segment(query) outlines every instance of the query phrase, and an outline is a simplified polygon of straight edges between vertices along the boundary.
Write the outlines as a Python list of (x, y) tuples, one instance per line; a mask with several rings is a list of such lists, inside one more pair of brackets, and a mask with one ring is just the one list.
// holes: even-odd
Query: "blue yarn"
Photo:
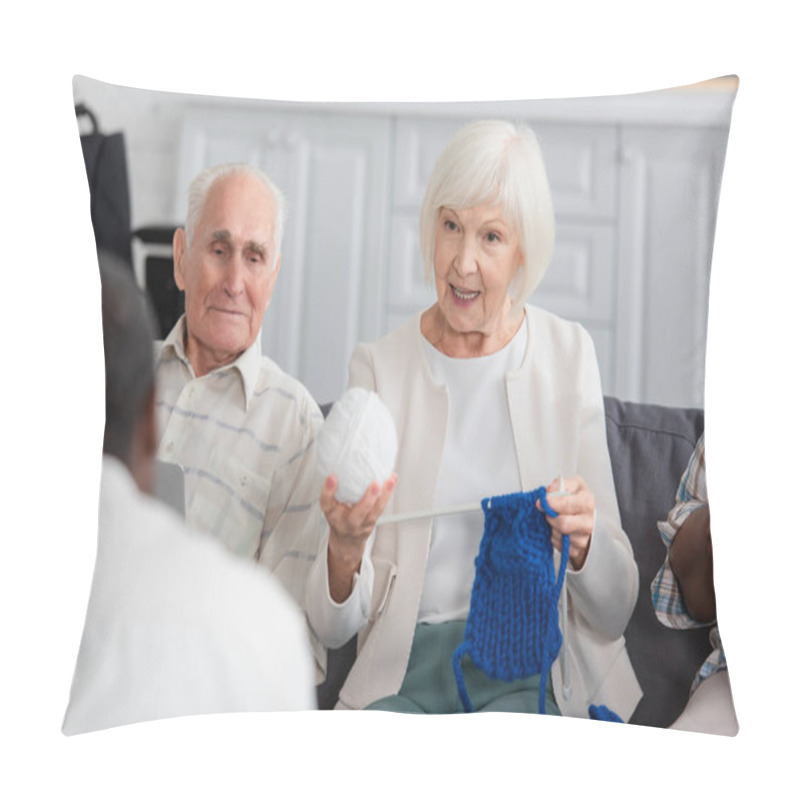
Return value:
[(589, 705), (589, 719), (622, 723), (624, 722), (617, 714), (604, 705)]
[[(491, 678), (510, 682), (540, 673), (539, 713), (545, 714), (545, 692), (550, 669), (561, 647), (562, 637), (558, 622), (558, 601), (565, 576), (568, 559), (569, 537), (564, 536), (558, 577), (554, 577), (551, 529), (544, 516), (558, 516), (547, 503), (545, 487), (530, 492), (510, 494), (483, 499), (484, 531), (475, 565), (476, 572), (463, 642), (455, 650), (452, 661), (458, 690), (465, 711), (473, 712), (461, 666), (461, 658), (468, 653), (474, 664)], [(538, 499), (544, 513), (535, 506)]]

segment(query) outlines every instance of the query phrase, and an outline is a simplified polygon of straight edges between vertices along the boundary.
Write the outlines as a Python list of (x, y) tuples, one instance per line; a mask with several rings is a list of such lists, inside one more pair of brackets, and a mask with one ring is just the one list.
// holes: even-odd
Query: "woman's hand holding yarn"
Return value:
[(354, 575), (358, 572), (370, 534), (385, 508), (397, 482), (395, 473), (382, 485), (376, 481), (368, 486), (361, 500), (354, 504), (338, 502), (335, 497), (338, 486), (338, 478), (332, 474), (326, 478), (320, 497), (320, 505), (330, 528), (328, 540), (328, 574), (331, 599), (338, 603), (344, 602), (350, 594)]
[(336, 603), (344, 602), (352, 591), (353, 578), (359, 570), (369, 536), (384, 510), (397, 481), (393, 471), (398, 445), (394, 420), (388, 409), (375, 392), (359, 387), (352, 387), (331, 408), (317, 438), (317, 467), (325, 480), (320, 498), (320, 505), (330, 528), (328, 540), (328, 572), (330, 596)]
[(547, 493), (563, 491), (569, 493), (563, 496), (548, 496), (548, 502), (558, 516), (546, 518), (552, 529), (552, 541), (554, 548), (562, 552), (562, 535), (569, 535), (569, 563), (573, 570), (581, 569), (586, 560), (594, 527), (595, 515), (595, 502), (594, 495), (581, 476), (577, 475), (562, 481), (554, 480), (546, 487)]

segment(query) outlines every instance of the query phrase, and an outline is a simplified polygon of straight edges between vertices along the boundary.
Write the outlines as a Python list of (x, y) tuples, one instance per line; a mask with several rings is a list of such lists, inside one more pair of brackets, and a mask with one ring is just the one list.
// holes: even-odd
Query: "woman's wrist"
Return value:
[(331, 599), (338, 603), (344, 602), (349, 596), (352, 590), (353, 578), (359, 571), (365, 550), (366, 540), (362, 541), (349, 539), (342, 540), (331, 529), (328, 542), (328, 580)]

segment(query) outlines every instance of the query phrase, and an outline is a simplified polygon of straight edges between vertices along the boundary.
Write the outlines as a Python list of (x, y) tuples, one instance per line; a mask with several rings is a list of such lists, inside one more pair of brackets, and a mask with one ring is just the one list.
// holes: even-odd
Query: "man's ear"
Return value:
[(268, 281), (267, 298), (265, 306), (265, 313), (270, 304), (279, 271), (281, 262), (281, 254), (278, 254), (275, 264), (268, 277)]
[(177, 228), (173, 236), (173, 252), (174, 274), (175, 283), (179, 290), (185, 291), (185, 282), (184, 265), (183, 261), (186, 250), (186, 234), (184, 228)]

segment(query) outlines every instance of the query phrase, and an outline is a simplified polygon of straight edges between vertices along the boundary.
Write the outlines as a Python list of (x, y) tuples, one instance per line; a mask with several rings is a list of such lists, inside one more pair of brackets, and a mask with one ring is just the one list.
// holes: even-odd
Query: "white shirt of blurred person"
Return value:
[(263, 570), (228, 553), (218, 542), (190, 530), (173, 510), (149, 495), (156, 442), (152, 358), (152, 329), (146, 305), (129, 272), (101, 257), (101, 272), (106, 380), (106, 422), (100, 496), (98, 548), (92, 587), (68, 705), (62, 729), (67, 736), (133, 723), (186, 715), (246, 711), (301, 710), (314, 709), (313, 665), (303, 616), (275, 579)]
[[(176, 230), (173, 242), (175, 283), (185, 294), (185, 312), (164, 341), (156, 344), (157, 417), (159, 433), (158, 459), (181, 465), (185, 476), (185, 507), (188, 522), (219, 540), (233, 553), (268, 567), (301, 607), (308, 573), (325, 528), (318, 501), (322, 482), (315, 469), (315, 435), (323, 420), (320, 409), (305, 387), (261, 353), (259, 332), (279, 273), (284, 210), (283, 195), (262, 171), (243, 164), (215, 166), (199, 174), (190, 186), (186, 228)], [(321, 671), (324, 664), (324, 649), (315, 642)]]

